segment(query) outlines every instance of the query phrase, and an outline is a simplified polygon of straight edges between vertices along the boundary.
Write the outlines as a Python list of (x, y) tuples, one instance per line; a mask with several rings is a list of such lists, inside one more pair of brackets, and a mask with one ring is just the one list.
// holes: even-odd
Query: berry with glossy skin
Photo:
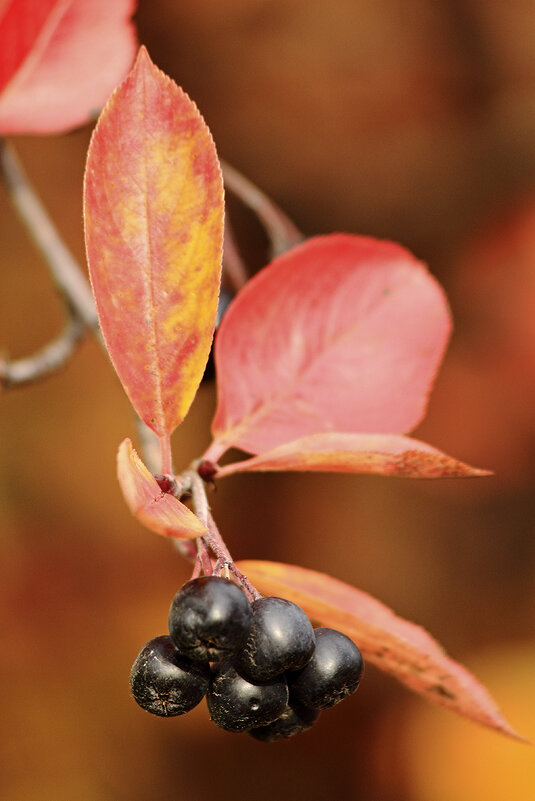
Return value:
[(169, 613), (169, 630), (171, 638), (177, 647), (191, 659), (213, 661), (221, 659), (233, 653), (242, 646), (247, 638), (252, 620), (251, 605), (244, 592), (235, 584), (229, 580), (213, 576), (204, 576), (188, 582), (179, 590), (172, 601)]
[(130, 675), (130, 686), (134, 699), (144, 709), (153, 714), (166, 717), (179, 715), (189, 711), (201, 701), (207, 691), (210, 677), (210, 668), (208, 663), (193, 662), (178, 651), (168, 636), (160, 636), (151, 640), (144, 645), (133, 664)]
[(320, 714), (319, 711), (305, 707), (299, 704), (290, 702), (280, 716), (274, 721), (266, 725), (250, 729), (247, 733), (256, 739), (265, 742), (271, 742), (282, 739), (286, 739), (294, 735), (310, 729)]
[(219, 727), (232, 732), (240, 732), (269, 723), (281, 715), (285, 708), (288, 700), (288, 689), (284, 676), (279, 676), (267, 682), (257, 683), (249, 682), (240, 675), (229, 661), (217, 665), (206, 696), (207, 704), (211, 718)]
[(304, 611), (294, 603), (278, 597), (264, 597), (253, 602), (253, 620), (247, 643), (234, 660), (238, 669), (245, 677), (254, 681), (264, 681), (289, 670), (296, 670), (304, 666), (310, 659), (314, 650), (314, 630)]
[(333, 706), (356, 690), (362, 674), (363, 662), (360, 651), (350, 638), (336, 630), (328, 628), (319, 628), (315, 630), (315, 652), (308, 664), (298, 672), (288, 675), (288, 681), (291, 699), (311, 708), (319, 710)]

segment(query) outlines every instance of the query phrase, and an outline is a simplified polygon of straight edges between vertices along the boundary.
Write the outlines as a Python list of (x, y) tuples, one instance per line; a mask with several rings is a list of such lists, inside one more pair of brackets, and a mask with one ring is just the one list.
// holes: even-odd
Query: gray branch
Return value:
[(228, 190), (238, 197), (243, 203), (255, 213), (264, 227), (270, 241), (272, 259), (281, 254), (303, 241), (304, 237), (292, 221), (276, 204), (253, 183), (234, 168), (225, 162), (221, 162), (224, 183)]
[(14, 151), (5, 140), (0, 140), (0, 176), (5, 184), (15, 209), (31, 237), (43, 255), (55, 283), (68, 305), (87, 327), (97, 330), (98, 320), (92, 295), (88, 282), (79, 265), (64, 243), (40, 200), (30, 184)]
[(84, 324), (77, 316), (71, 316), (63, 332), (56, 338), (30, 356), (14, 360), (0, 359), (0, 385), (4, 388), (21, 387), (53, 374), (57, 372), (67, 364), (78, 344), (81, 340), (86, 329)]

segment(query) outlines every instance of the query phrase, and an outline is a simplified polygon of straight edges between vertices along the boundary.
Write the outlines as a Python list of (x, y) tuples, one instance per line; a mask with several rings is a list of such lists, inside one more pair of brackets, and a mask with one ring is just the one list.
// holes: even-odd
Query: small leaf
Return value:
[(110, 357), (137, 413), (161, 438), (170, 434), (186, 414), (200, 382), (210, 350), (216, 316), (221, 266), (223, 223), (223, 184), (212, 136), (194, 104), (178, 86), (153, 65), (145, 49), (141, 48), (132, 72), (108, 101), (93, 135), (89, 149), (85, 182), (85, 216), (87, 255), (101, 328)]
[(237, 566), (263, 594), (282, 596), (300, 605), (314, 622), (340, 630), (353, 639), (360, 649), (366, 661), (391, 674), (401, 682), (426, 698), (476, 722), (518, 739), (522, 739), (504, 719), (487, 690), (463, 667), (448, 657), (440, 646), (424, 629), (397, 616), (388, 608), (367, 594), (324, 574), (296, 566), (262, 561), (241, 561)]
[(215, 476), (219, 478), (238, 472), (259, 471), (328, 471), (387, 475), (416, 478), (433, 478), (489, 475), (488, 471), (473, 468), (420, 441), (402, 435), (326, 433), (308, 436), (280, 446), (255, 457), (226, 465), (218, 470)]
[(130, 439), (124, 439), (119, 448), (117, 462), (118, 478), (125, 500), (131, 511), (143, 525), (155, 532), (164, 536), (179, 538), (194, 538), (206, 534), (207, 530), (195, 514), (171, 494), (163, 492), (154, 477), (143, 463), (133, 448)]
[(450, 330), (450, 317), (443, 291), (421, 263), (399, 245), (358, 236), (338, 234), (313, 238), (273, 261), (244, 287), (225, 315), (216, 341), (215, 354), (220, 399), (213, 424), (215, 443), (208, 456), (215, 461), (231, 445), (252, 453), (260, 453), (300, 437), (326, 431), (345, 431), (355, 433), (404, 433), (413, 428), (423, 416), (430, 387), (443, 354)]
[(61, 132), (90, 121), (130, 66), (136, 47), (134, 27), (130, 19), (136, 7), (133, 0), (18, 0), (0, 3), (0, 130), (1, 134)]

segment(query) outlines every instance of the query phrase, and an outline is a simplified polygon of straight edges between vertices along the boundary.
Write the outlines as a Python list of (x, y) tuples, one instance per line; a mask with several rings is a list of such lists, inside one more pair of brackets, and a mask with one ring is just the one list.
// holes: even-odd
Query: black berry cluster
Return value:
[(211, 718), (219, 727), (232, 732), (246, 732), (257, 739), (268, 742), (288, 737), (312, 727), (321, 710), (334, 705), (355, 691), (359, 683), (363, 667), (360, 651), (350, 639), (340, 632), (329, 628), (313, 628), (304, 611), (294, 603), (278, 597), (264, 597), (250, 603), (244, 592), (229, 580), (213, 576), (206, 576), (189, 581), (175, 595), (169, 611), (169, 634), (149, 641), (137, 656), (130, 674), (130, 687), (137, 703), (151, 713), (162, 716), (180, 715), (190, 710), (205, 697)]

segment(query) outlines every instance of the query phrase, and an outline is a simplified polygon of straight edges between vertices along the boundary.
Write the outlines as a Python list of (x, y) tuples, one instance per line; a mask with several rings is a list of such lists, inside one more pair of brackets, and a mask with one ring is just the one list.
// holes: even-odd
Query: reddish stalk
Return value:
[[(193, 470), (188, 470), (178, 479), (182, 481), (182, 486), (191, 492), (194, 511), (198, 518), (204, 523), (209, 533), (197, 539), (198, 555), (198, 560), (202, 563), (202, 567), (205, 574), (210, 575), (218, 574), (223, 568), (233, 575), (252, 601), (262, 596), (236, 566), (211, 514), (206, 493), (205, 484), (197, 472)], [(214, 555), (216, 560), (214, 565), (209, 555), (210, 550)]]

